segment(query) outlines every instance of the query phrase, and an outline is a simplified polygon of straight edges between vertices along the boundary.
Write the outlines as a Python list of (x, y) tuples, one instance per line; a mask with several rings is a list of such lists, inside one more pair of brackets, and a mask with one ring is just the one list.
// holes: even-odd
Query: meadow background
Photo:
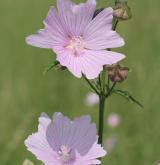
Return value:
[[(50, 50), (40, 49), (29, 46), (25, 43), (25, 37), (34, 32), (42, 26), (42, 21), (46, 16), (49, 6), (56, 4), (54, 0), (0, 0), (0, 165), (21, 165), (25, 158), (29, 158), (37, 165), (41, 164), (32, 154), (27, 151), (23, 143), (25, 138), (30, 134), (37, 130), (37, 120), (40, 113), (45, 111), (50, 115), (56, 111), (60, 111), (73, 118), (80, 115), (90, 114), (95, 122), (97, 122), (98, 106), (88, 107), (84, 104), (84, 99), (89, 90), (83, 79), (77, 79), (69, 73), (65, 71), (64, 72), (53, 70), (43, 76), (44, 68), (56, 58)], [(105, 125), (105, 139), (112, 135), (116, 136), (118, 140), (115, 147), (104, 160), (102, 164), (109, 165), (154, 165), (156, 161), (160, 159), (160, 91), (159, 87), (160, 79), (160, 29), (159, 14), (160, 0), (129, 0), (129, 4), (132, 8), (133, 18), (129, 21), (119, 23), (117, 31), (126, 39), (126, 45), (117, 51), (122, 52), (128, 56), (122, 63), (130, 67), (132, 70), (126, 82), (118, 86), (129, 90), (142, 102), (145, 108), (141, 109), (137, 106), (128, 102), (118, 96), (114, 96), (108, 100), (106, 106), (105, 119), (110, 112), (117, 112), (121, 117), (122, 121), (119, 127), (112, 129), (108, 127), (107, 122)], [(98, 0), (98, 7), (114, 5), (113, 0)]]

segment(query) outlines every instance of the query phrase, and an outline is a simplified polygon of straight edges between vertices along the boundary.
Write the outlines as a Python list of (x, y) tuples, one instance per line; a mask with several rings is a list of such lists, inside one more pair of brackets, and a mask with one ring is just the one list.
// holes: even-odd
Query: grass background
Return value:
[[(37, 129), (37, 119), (40, 113), (44, 111), (50, 115), (56, 111), (60, 111), (73, 118), (80, 115), (90, 114), (95, 122), (97, 121), (97, 106), (93, 107), (87, 107), (84, 103), (84, 98), (89, 91), (85, 83), (82, 79), (77, 79), (67, 72), (51, 71), (44, 77), (42, 73), (46, 65), (55, 58), (50, 50), (40, 49), (28, 46), (23, 39), (28, 35), (33, 33), (42, 26), (42, 21), (45, 17), (50, 5), (56, 4), (54, 0), (0, 0), (0, 93), (0, 165), (21, 165), (25, 157), (30, 159), (37, 165), (41, 163), (35, 159), (26, 149), (23, 143), (24, 139), (30, 134)], [(118, 26), (118, 32), (126, 39), (126, 45), (117, 51), (122, 52), (128, 56), (123, 63), (129, 66), (132, 70), (127, 81), (120, 86), (131, 91), (138, 99), (142, 101), (145, 107), (143, 110), (136, 106), (131, 104), (116, 95), (110, 98), (107, 104), (105, 116), (110, 112), (116, 112), (121, 115), (122, 121), (121, 125), (113, 131), (105, 124), (105, 138), (113, 134), (119, 138), (115, 148), (104, 160), (103, 164), (114, 165), (151, 165), (160, 159), (160, 100), (159, 102), (160, 94), (159, 86), (160, 78), (160, 32), (159, 13), (160, 1), (156, 0), (152, 1), (148, 0), (130, 0), (129, 3), (132, 9), (133, 19), (126, 22), (121, 22)], [(113, 5), (113, 0), (98, 0), (99, 7)]]

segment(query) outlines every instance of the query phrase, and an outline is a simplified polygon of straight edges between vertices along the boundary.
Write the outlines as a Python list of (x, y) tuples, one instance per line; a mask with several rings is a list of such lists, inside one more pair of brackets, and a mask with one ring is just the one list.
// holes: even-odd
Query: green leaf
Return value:
[(114, 92), (113, 93), (117, 94), (123, 97), (129, 101), (134, 103), (141, 107), (142, 108), (144, 108), (142, 104), (136, 99), (134, 99), (136, 98), (132, 96), (129, 91), (116, 89), (112, 91)]
[(43, 75), (44, 75), (48, 72), (53, 68), (59, 64), (59, 62), (57, 61), (55, 61), (49, 64), (48, 65), (44, 70)]
[(31, 161), (27, 159), (25, 159), (22, 165), (33, 165), (35, 164)]

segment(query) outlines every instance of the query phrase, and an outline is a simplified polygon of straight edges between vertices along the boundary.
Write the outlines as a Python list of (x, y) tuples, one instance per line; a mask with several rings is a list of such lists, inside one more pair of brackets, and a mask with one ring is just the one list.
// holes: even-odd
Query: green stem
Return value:
[(83, 77), (92, 89), (94, 90), (97, 95), (99, 95), (99, 92), (96, 88), (90, 81), (90, 79), (89, 81), (83, 73), (82, 75)]
[(111, 87), (108, 91), (105, 97), (106, 98), (108, 98), (111, 94), (116, 84), (116, 82), (114, 82)]
[(104, 115), (105, 101), (105, 97), (101, 94), (99, 97), (99, 130), (98, 134), (99, 136), (98, 143), (102, 145), (103, 141), (103, 133), (104, 119)]

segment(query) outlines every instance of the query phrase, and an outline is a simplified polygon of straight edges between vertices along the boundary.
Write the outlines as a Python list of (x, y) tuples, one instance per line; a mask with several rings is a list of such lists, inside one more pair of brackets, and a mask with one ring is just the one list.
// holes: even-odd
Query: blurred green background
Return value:
[[(50, 6), (56, 3), (52, 0), (0, 0), (0, 165), (21, 165), (24, 159), (28, 158), (33, 161), (36, 165), (40, 164), (31, 153), (27, 151), (23, 143), (24, 140), (28, 135), (37, 130), (37, 120), (40, 113), (45, 111), (50, 115), (56, 111), (60, 111), (73, 118), (80, 115), (90, 114), (95, 122), (97, 122), (98, 106), (92, 107), (87, 107), (84, 103), (84, 98), (89, 90), (85, 83), (82, 79), (77, 79), (67, 72), (63, 72), (52, 70), (44, 76), (42, 73), (47, 64), (55, 58), (51, 50), (40, 49), (29, 46), (25, 43), (25, 37), (43, 26), (42, 21), (45, 17)], [(105, 119), (108, 113), (115, 112), (121, 116), (122, 120), (121, 125), (114, 130), (105, 125), (105, 138), (113, 134), (119, 138), (113, 151), (106, 156), (103, 164), (114, 165), (151, 165), (160, 159), (160, 92), (159, 88), (160, 76), (160, 29), (159, 14), (160, 0), (142, 0), (138, 1), (134, 0), (128, 1), (132, 9), (133, 16), (132, 20), (119, 23), (117, 31), (125, 38), (126, 45), (117, 51), (123, 52), (128, 57), (122, 62), (133, 69), (129, 76), (128, 81), (118, 86), (130, 90), (143, 103), (145, 108), (142, 110), (137, 106), (128, 102), (122, 98), (114, 96), (108, 100), (106, 108)], [(98, 0), (98, 7), (109, 6), (114, 4), (113, 0)]]

